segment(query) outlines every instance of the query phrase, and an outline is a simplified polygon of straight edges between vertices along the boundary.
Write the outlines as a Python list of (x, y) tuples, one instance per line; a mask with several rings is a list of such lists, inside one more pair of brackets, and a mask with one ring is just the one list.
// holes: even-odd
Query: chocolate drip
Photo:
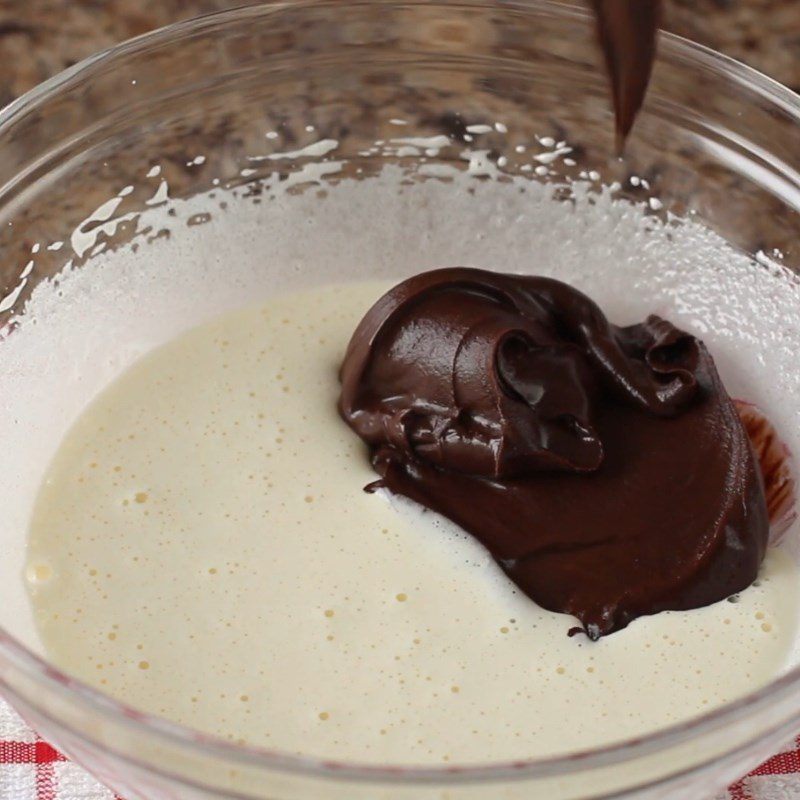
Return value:
[(598, 36), (603, 50), (610, 80), (615, 114), (616, 147), (618, 154), (622, 153), (625, 142), (644, 100), (651, 74), (656, 52), (656, 37), (661, 15), (661, 0), (591, 0), (596, 15)]
[(746, 434), (703, 343), (657, 316), (628, 327), (613, 326), (589, 298), (559, 281), (457, 268), (421, 274), (395, 287), (372, 307), (355, 331), (342, 366), (340, 412), (368, 446), (383, 486), (445, 515), (478, 538), (516, 584), (542, 607), (575, 615), (592, 639), (624, 627), (639, 615), (706, 605), (738, 592), (754, 581), (767, 543), (768, 521), (761, 478)]

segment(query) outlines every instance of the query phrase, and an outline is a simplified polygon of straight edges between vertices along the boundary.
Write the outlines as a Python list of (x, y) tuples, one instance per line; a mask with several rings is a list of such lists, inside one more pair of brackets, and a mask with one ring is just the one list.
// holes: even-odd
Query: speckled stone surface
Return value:
[[(35, 242), (62, 239), (65, 231), (53, 230), (83, 220), (90, 211), (126, 184), (138, 183), (138, 163), (159, 152), (172, 198), (210, 188), (194, 180), (200, 171), (188, 164), (198, 152), (208, 156), (202, 175), (247, 182), (258, 180), (246, 156), (263, 148), (264, 130), (280, 127), (282, 144), (294, 146), (306, 141), (305, 126), (311, 121), (317, 134), (336, 139), (355, 163), (360, 159), (359, 136), (365, 148), (382, 132), (376, 128), (389, 105), (393, 115), (416, 121), (432, 133), (442, 133), (437, 117), (455, 97), (458, 114), (494, 114), (514, 125), (515, 136), (535, 132), (570, 141), (578, 161), (574, 170), (600, 170), (606, 180), (626, 183), (628, 170), (645, 177), (671, 213), (698, 213), (734, 244), (750, 252), (773, 249), (787, 256), (786, 264), (800, 270), (797, 218), (771, 194), (705, 155), (671, 123), (641, 117), (622, 164), (609, 160), (609, 102), (603, 80), (597, 93), (582, 94), (576, 85), (563, 97), (557, 81), (534, 85), (537, 65), (544, 58), (564, 59), (582, 69), (587, 80), (601, 79), (601, 56), (588, 31), (578, 37), (540, 19), (534, 26), (500, 24), (492, 11), (514, 0), (495, 0), (441, 8), (423, 3), (406, 12), (403, 5), (361, 4), (348, 23), (336, 19), (337, 0), (316, 8), (284, 0), (269, 25), (226, 29), (184, 39), (182, 48), (153, 52), (130, 72), (133, 61), (122, 58), (114, 70), (49, 102), (44, 118), (32, 114), (8, 129), (3, 145), (8, 156), (0, 165), (0, 184), (16, 182), (15, 192), (38, 174), (19, 167), (48, 157), (55, 140), (81, 138), (80, 157), (92, 165), (72, 174), (69, 185), (47, 193), (47, 201), (17, 214), (6, 197), (0, 210), (14, 226), (0, 226), (0, 290), (15, 286), (18, 262)], [(245, 0), (0, 0), (0, 106), (87, 56), (158, 27), (200, 15), (262, 3)], [(371, 76), (355, 99), (342, 81), (319, 82), (301, 71), (294, 84), (259, 85), (251, 94), (233, 78), (238, 69), (267, 70), (269, 57), (308, 58), (328, 41), (360, 43), (362, 22), (376, 36), (401, 36), (405, 46), (468, 56), (478, 49), (493, 49), (524, 63), (533, 80), (511, 81), (493, 74), (441, 74), (436, 92), (410, 72), (404, 85), (394, 85), (393, 74)], [(800, 0), (665, 0), (664, 28), (744, 61), (793, 88), (800, 89)], [(785, 163), (797, 162), (796, 132), (786, 118), (775, 118), (731, 84), (719, 83), (710, 73), (674, 71), (664, 58), (655, 71), (651, 97), (662, 91), (674, 92), (714, 129), (737, 129), (739, 138), (755, 136)], [(135, 123), (136, 138), (111, 159), (98, 159), (84, 129), (85, 117), (126, 116), (138, 93), (168, 90), (177, 93), (158, 125)], [(226, 98), (205, 98), (202, 79), (185, 108), (176, 99), (187, 91), (186, 76), (203, 63), (205, 75), (221, 70), (232, 80)], [(507, 169), (517, 169), (516, 155), (509, 151)], [(559, 106), (559, 121), (554, 121), (545, 109)], [(344, 101), (357, 105), (344, 113), (340, 106)], [(494, 156), (509, 142), (496, 141)], [(45, 271), (37, 261), (36, 276)]]
[[(705, 153), (686, 131), (654, 116), (641, 118), (623, 163), (609, 159), (609, 102), (603, 80), (597, 93), (575, 85), (563, 97), (559, 81), (536, 82), (537, 63), (544, 58), (566, 59), (591, 80), (600, 80), (601, 58), (587, 31), (578, 39), (541, 19), (532, 27), (499, 24), (492, 11), (508, 0), (445, 8), (415, 4), (413, 14), (402, 5), (362, 4), (348, 25), (336, 18), (337, 0), (312, 9), (288, 0), (267, 26), (237, 23), (223, 35), (211, 25), (184, 41), (181, 48), (152, 52), (131, 71), (134, 61), (121, 59), (115, 68), (49, 102), (44, 116), (28, 115), (5, 130), (4, 160), (0, 162), (0, 185), (15, 185), (0, 207), (0, 295), (12, 291), (35, 243), (61, 240), (123, 185), (136, 185), (141, 193), (152, 192), (140, 178), (156, 152), (172, 199), (208, 189), (211, 175), (225, 185), (256, 184), (261, 176), (248, 158), (264, 149), (264, 130), (280, 129), (282, 145), (297, 147), (319, 137), (336, 139), (350, 170), (375, 168), (379, 161), (361, 163), (362, 150), (392, 134), (379, 128), (392, 116), (410, 120), (431, 133), (449, 132), (441, 119), (442, 109), (453, 103), (459, 114), (505, 120), (518, 138), (538, 134), (571, 141), (576, 172), (598, 169), (607, 181), (618, 180), (629, 199), (640, 199), (627, 183), (629, 173), (644, 176), (669, 213), (696, 213), (734, 245), (748, 252), (778, 252), (786, 265), (800, 271), (800, 243), (797, 214), (771, 192)], [(0, 106), (87, 56), (152, 29), (195, 16), (258, 3), (241, 0), (0, 0)], [(354, 76), (364, 87), (353, 95), (348, 80), (318, 80), (302, 70), (292, 79), (252, 86), (237, 71), (268, 71), (271, 57), (304, 60), (331, 41), (361, 44), (361, 24), (378, 36), (400, 36), (405, 46), (468, 56), (482, 48), (513, 55), (530, 73), (524, 81), (463, 72), (439, 74), (435, 91), (413, 71), (398, 85), (392, 72)], [(664, 27), (752, 65), (791, 87), (800, 90), (800, 0), (665, 0)], [(675, 72), (664, 58), (654, 74), (653, 92), (672, 91), (715, 130), (737, 129), (737, 137), (754, 138), (786, 164), (797, 164), (796, 130), (787, 118), (778, 118), (728, 84), (700, 71)], [(134, 137), (111, 158), (99, 154), (102, 144), (86, 132), (85, 120), (96, 116), (111, 128), (135, 106), (137, 93), (169, 90), (173, 101), (158, 122), (133, 121), (126, 135)], [(37, 179), (38, 160), (52, 158), (53, 142), (74, 140), (83, 169), (70, 169), (70, 181), (50, 186), (44, 203), (26, 202), (16, 210), (9, 197)], [(189, 90), (185, 78), (203, 63), (204, 76), (222, 70), (231, 80), (224, 98), (205, 92), (203, 80)], [(35, 283), (64, 266), (60, 253), (43, 249), (19, 302), (23, 302)], [(512, 141), (494, 137), (493, 158), (503, 151), (510, 171), (520, 168)], [(126, 211), (146, 199), (135, 194), (126, 197)], [(207, 156), (202, 171), (190, 163), (199, 152)], [(559, 120), (553, 120), (546, 109), (558, 106)]]
[[(52, 75), (92, 53), (157, 27), (198, 15), (243, 5), (242, 1), (208, 0), (0, 0), (0, 106)], [(743, 61), (800, 92), (800, 2), (796, 0), (667, 0), (664, 28)]]

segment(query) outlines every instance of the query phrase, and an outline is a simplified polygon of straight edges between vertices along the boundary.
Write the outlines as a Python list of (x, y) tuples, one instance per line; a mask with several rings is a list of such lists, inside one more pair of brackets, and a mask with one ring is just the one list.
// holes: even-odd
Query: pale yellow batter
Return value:
[(31, 524), (27, 575), (41, 639), (54, 663), (135, 706), (224, 737), (300, 753), (378, 762), (477, 762), (528, 757), (604, 744), (692, 716), (764, 684), (784, 667), (795, 632), (799, 599), (796, 567), (780, 551), (770, 550), (760, 582), (734, 603), (646, 618), (595, 644), (565, 635), (574, 620), (542, 610), (515, 590), (479, 545), (449, 524), (405, 501), (361, 491), (374, 477), (361, 442), (336, 416), (337, 369), (353, 327), (386, 285), (357, 282), (288, 295), (204, 325), (150, 353), (115, 381), (83, 414), (64, 440), (42, 486)]

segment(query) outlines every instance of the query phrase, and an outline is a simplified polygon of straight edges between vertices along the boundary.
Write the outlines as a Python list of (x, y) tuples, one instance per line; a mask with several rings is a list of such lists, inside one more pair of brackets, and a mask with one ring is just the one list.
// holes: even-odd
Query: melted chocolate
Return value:
[(651, 74), (656, 52), (656, 38), (661, 15), (661, 0), (591, 0), (596, 15), (598, 36), (603, 50), (611, 84), (616, 123), (616, 145), (618, 153), (622, 152), (627, 137), (644, 100)]
[(742, 590), (755, 579), (767, 542), (769, 523), (760, 474), (746, 432), (703, 343), (656, 316), (629, 327), (614, 327), (590, 299), (559, 281), (457, 268), (424, 273), (399, 284), (375, 304), (354, 332), (341, 369), (340, 413), (368, 446), (381, 485), (445, 515), (481, 541), (512, 580), (542, 607), (576, 616), (592, 639), (620, 629), (640, 615), (707, 605)]

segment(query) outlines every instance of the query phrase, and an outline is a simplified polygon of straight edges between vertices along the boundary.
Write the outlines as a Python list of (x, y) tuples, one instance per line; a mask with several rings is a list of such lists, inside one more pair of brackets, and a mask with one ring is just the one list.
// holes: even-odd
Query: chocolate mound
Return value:
[(767, 544), (769, 524), (760, 474), (746, 434), (703, 343), (656, 316), (631, 327), (614, 327), (588, 297), (556, 280), (458, 268), (423, 273), (396, 286), (372, 307), (354, 333), (341, 368), (340, 413), (367, 445), (381, 485), (443, 514), (478, 538), (519, 588), (544, 608), (575, 615), (593, 640), (620, 629), (641, 615), (708, 605), (746, 588), (755, 578)]

